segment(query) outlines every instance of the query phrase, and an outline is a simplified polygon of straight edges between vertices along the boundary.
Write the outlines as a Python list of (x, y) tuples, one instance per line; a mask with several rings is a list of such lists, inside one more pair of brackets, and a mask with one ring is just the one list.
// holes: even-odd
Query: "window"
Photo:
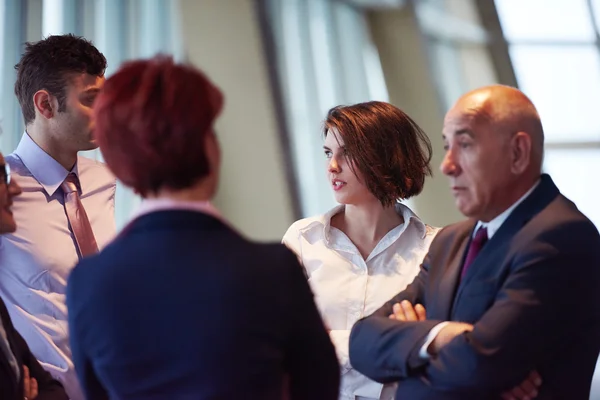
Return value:
[[(13, 67), (18, 61), (23, 50), (23, 42), (40, 40), (43, 35), (54, 34), (71, 33), (83, 35), (94, 42), (107, 58), (108, 62), (107, 75), (115, 71), (122, 62), (134, 58), (151, 56), (158, 52), (171, 53), (177, 61), (183, 59), (183, 46), (179, 32), (178, 3), (168, 0), (42, 0), (0, 0), (0, 129), (4, 132), (0, 136), (0, 149), (5, 155), (11, 153), (18, 144), (24, 129), (19, 105), (13, 91), (16, 73)], [(118, 227), (124, 226), (140, 199), (132, 191), (119, 184), (116, 196), (115, 216)], [(84, 156), (101, 158), (98, 150), (83, 153)]]
[(364, 11), (347, 3), (328, 0), (271, 0), (264, 2), (269, 20), (268, 27), (275, 43), (274, 59), (280, 81), (290, 145), (290, 161), (298, 189), (299, 210), (302, 217), (320, 214), (336, 204), (326, 177), (326, 166), (322, 150), (322, 124), (328, 110), (334, 106), (373, 100), (388, 101), (388, 96), (379, 57), (370, 37)]
[(519, 86), (532, 100), (538, 109), (544, 127), (546, 144), (545, 171), (551, 174), (561, 192), (575, 202), (581, 211), (600, 228), (600, 207), (596, 206), (600, 191), (600, 127), (597, 116), (600, 105), (600, 34), (598, 27), (600, 20), (600, 0), (495, 0), (496, 6)]

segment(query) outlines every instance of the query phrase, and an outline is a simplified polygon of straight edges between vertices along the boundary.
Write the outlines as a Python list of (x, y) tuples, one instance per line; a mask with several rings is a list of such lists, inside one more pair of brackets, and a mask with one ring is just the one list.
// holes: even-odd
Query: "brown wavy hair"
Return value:
[(422, 192), (426, 176), (433, 174), (430, 165), (432, 154), (431, 144), (427, 135), (406, 113), (389, 103), (373, 101), (347, 106), (338, 106), (329, 110), (324, 124), (323, 135), (327, 135), (329, 130), (334, 129), (338, 132), (343, 140), (348, 161), (353, 173), (360, 179), (364, 179), (364, 183), (373, 195), (385, 206), (390, 206), (400, 199), (407, 199)]

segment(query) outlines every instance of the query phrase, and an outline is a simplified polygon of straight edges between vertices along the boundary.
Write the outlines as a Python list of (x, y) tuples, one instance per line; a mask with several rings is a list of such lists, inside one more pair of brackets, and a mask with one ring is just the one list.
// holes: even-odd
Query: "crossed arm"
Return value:
[[(434, 337), (427, 349), (427, 353), (433, 357), (446, 345), (455, 337), (465, 332), (469, 332), (473, 330), (473, 325), (466, 323), (450, 321), (440, 324), (441, 328)], [(537, 371), (532, 371), (526, 379), (517, 386), (505, 392), (501, 396), (503, 400), (521, 400), (532, 399), (537, 396), (539, 387), (542, 383), (541, 377)], [(426, 308), (420, 304), (412, 305), (409, 301), (405, 300), (400, 303), (393, 304), (393, 313), (388, 318), (399, 321), (426, 321)]]
[[(351, 337), (351, 361), (355, 368), (373, 379), (383, 382), (395, 381), (412, 377), (427, 377), (427, 384), (436, 389), (448, 391), (502, 392), (519, 384), (536, 368), (536, 361), (567, 337), (572, 325), (555, 323), (555, 315), (571, 315), (575, 321), (582, 317), (573, 312), (571, 298), (593, 294), (596, 280), (588, 278), (597, 274), (585, 271), (565, 274), (564, 267), (573, 259), (565, 253), (556, 252), (548, 255), (543, 243), (538, 245), (534, 250), (514, 261), (515, 268), (509, 275), (498, 293), (492, 306), (471, 326), (451, 322), (444, 327), (430, 347), (434, 356), (428, 359), (419, 356), (419, 352), (432, 328), (444, 321), (438, 320), (419, 320), (419, 313), (412, 306), (424, 302), (425, 285), (429, 273), (426, 261), (420, 273), (411, 285), (372, 315), (358, 322), (353, 329)], [(394, 311), (394, 304), (409, 301), (416, 317), (403, 320)], [(394, 319), (388, 317), (395, 314)]]

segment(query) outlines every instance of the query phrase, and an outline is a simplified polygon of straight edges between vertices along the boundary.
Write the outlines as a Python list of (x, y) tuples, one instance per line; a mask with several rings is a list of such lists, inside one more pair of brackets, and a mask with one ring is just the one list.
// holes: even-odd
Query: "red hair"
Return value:
[(203, 73), (191, 66), (175, 64), (171, 57), (158, 56), (151, 59), (135, 61), (124, 64), (116, 73), (107, 80), (94, 105), (95, 126), (95, 136), (107, 165), (124, 184), (131, 187), (143, 196), (155, 192), (164, 187), (175, 189), (187, 188), (210, 173), (205, 148), (205, 136), (212, 133), (212, 126), (223, 105), (223, 95)]

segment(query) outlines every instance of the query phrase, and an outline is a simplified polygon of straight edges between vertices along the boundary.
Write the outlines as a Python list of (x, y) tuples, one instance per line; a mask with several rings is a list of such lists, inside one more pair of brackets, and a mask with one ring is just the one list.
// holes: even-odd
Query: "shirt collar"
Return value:
[[(402, 233), (411, 223), (415, 225), (419, 232), (422, 239), (427, 235), (427, 227), (411, 209), (402, 203), (396, 203), (395, 206), (396, 212), (403, 217), (404, 223), (403, 222), (404, 227), (400, 233)], [(345, 206), (343, 205), (339, 205), (323, 215), (319, 222), (323, 230), (323, 235), (326, 241), (330, 241), (329, 235), (331, 226), (331, 221), (332, 217), (343, 210)], [(314, 226), (312, 223), (302, 233)]]
[(33, 176), (42, 186), (48, 195), (52, 196), (62, 183), (70, 172), (74, 173), (79, 177), (77, 162), (71, 171), (67, 171), (62, 165), (48, 154), (36, 143), (32, 139), (25, 131), (14, 153), (19, 157), (25, 166)]
[(541, 180), (538, 180), (524, 195), (507, 209), (503, 212), (490, 221), (486, 223), (479, 221), (476, 225), (473, 235), (475, 234), (480, 227), (486, 227), (487, 229), (488, 239), (491, 239), (501, 226), (508, 218), (515, 208), (527, 198), (535, 189), (539, 184)]
[(180, 210), (201, 212), (205, 214), (209, 215), (218, 219), (230, 228), (233, 229), (231, 225), (225, 220), (217, 209), (208, 201), (181, 201), (163, 198), (157, 198), (153, 199), (143, 199), (142, 201), (127, 223), (122, 229), (119, 235), (120, 237), (130, 230), (134, 223), (139, 217), (159, 211)]
[(158, 198), (154, 199), (144, 199), (132, 217), (133, 220), (139, 217), (153, 212), (169, 210), (182, 210), (202, 212), (218, 219), (223, 220), (223, 218), (219, 211), (208, 201), (182, 201), (163, 198)]

